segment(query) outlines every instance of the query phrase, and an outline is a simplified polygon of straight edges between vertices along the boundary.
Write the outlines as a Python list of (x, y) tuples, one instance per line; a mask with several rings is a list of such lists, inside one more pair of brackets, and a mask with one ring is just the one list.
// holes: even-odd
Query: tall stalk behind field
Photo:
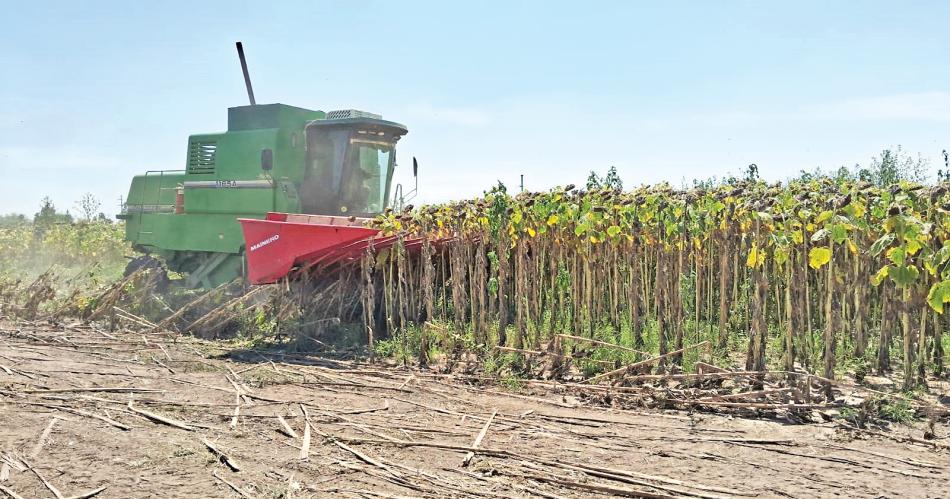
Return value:
[[(843, 183), (823, 178), (785, 185), (743, 181), (708, 189), (675, 190), (664, 184), (626, 192), (604, 187), (582, 192), (571, 186), (546, 192), (509, 195), (501, 186), (474, 200), (424, 207), (411, 212), (390, 212), (373, 221), (377, 227), (405, 242), (364, 261), (364, 285), (377, 284), (383, 290), (364, 294), (363, 303), (386, 315), (384, 321), (364, 313), (369, 331), (379, 337), (381, 324), (392, 334), (427, 320), (448, 324), (476, 355), (491, 355), (496, 345), (519, 351), (542, 349), (564, 333), (666, 354), (706, 339), (726, 358), (735, 344), (745, 344), (746, 368), (760, 371), (774, 366), (790, 370), (803, 369), (833, 380), (842, 364), (839, 354), (864, 359), (883, 373), (895, 367), (891, 357), (892, 342), (900, 337), (900, 364), (907, 389), (919, 384), (928, 365), (943, 369), (944, 303), (950, 303), (950, 197), (945, 186), (902, 184), (879, 188), (866, 183)], [(687, 357), (679, 352), (659, 364), (682, 367)], [(365, 277), (370, 265), (380, 277)]]

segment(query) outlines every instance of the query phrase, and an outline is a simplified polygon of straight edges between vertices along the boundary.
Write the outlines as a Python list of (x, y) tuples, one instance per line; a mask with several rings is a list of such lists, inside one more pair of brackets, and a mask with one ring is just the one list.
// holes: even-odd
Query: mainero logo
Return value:
[(279, 235), (276, 234), (272, 236), (255, 244), (250, 247), (250, 251), (255, 251), (266, 245), (273, 243), (279, 239)]

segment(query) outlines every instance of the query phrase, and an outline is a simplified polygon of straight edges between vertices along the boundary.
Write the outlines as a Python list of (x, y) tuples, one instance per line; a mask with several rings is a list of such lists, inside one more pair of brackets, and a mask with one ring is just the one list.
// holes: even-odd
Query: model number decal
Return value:
[(261, 248), (278, 240), (280, 235), (276, 234), (255, 244), (250, 247), (250, 251), (255, 251)]
[(221, 180), (189, 181), (182, 183), (186, 189), (252, 189), (266, 189), (273, 188), (274, 184), (269, 180), (234, 180), (225, 179)]

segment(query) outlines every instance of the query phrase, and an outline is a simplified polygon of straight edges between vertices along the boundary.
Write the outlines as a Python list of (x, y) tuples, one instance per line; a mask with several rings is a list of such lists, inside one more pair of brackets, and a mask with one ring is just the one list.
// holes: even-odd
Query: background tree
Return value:
[(903, 151), (899, 144), (895, 150), (884, 149), (879, 157), (873, 157), (869, 169), (858, 170), (858, 177), (879, 186), (889, 186), (902, 180), (914, 182), (925, 182), (929, 176), (927, 172), (929, 165), (928, 161), (919, 154), (915, 158)]
[(94, 220), (99, 212), (100, 214), (101, 202), (92, 194), (87, 192), (75, 203), (75, 207), (80, 217), (80, 221), (88, 222)]
[(73, 219), (69, 213), (58, 213), (51, 199), (47, 196), (42, 199), (40, 210), (35, 214), (33, 219), (34, 233), (34, 238), (38, 239), (42, 239), (45, 235), (49, 228), (55, 224), (67, 224), (72, 223)]
[(749, 182), (754, 182), (759, 180), (759, 167), (754, 163), (750, 163), (746, 168), (743, 175), (744, 179)]
[(588, 176), (586, 185), (588, 190), (594, 190), (604, 188), (616, 191), (621, 191), (623, 188), (623, 183), (617, 171), (615, 166), (611, 166), (605, 175), (601, 177), (596, 172), (592, 170)]
[(950, 182), (950, 154), (944, 149), (942, 153), (944, 160), (944, 168), (938, 170), (938, 175), (937, 182)]
[(16, 227), (25, 225), (29, 223), (29, 221), (26, 216), (22, 214), (11, 213), (4, 215), (0, 215), (0, 228), (5, 227)]

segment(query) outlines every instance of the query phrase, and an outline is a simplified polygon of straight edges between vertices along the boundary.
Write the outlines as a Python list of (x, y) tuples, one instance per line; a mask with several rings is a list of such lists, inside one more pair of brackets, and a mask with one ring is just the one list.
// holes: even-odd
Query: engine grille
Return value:
[(190, 143), (187, 164), (187, 173), (204, 174), (214, 173), (215, 169), (216, 149), (216, 142), (210, 141), (194, 141)]

